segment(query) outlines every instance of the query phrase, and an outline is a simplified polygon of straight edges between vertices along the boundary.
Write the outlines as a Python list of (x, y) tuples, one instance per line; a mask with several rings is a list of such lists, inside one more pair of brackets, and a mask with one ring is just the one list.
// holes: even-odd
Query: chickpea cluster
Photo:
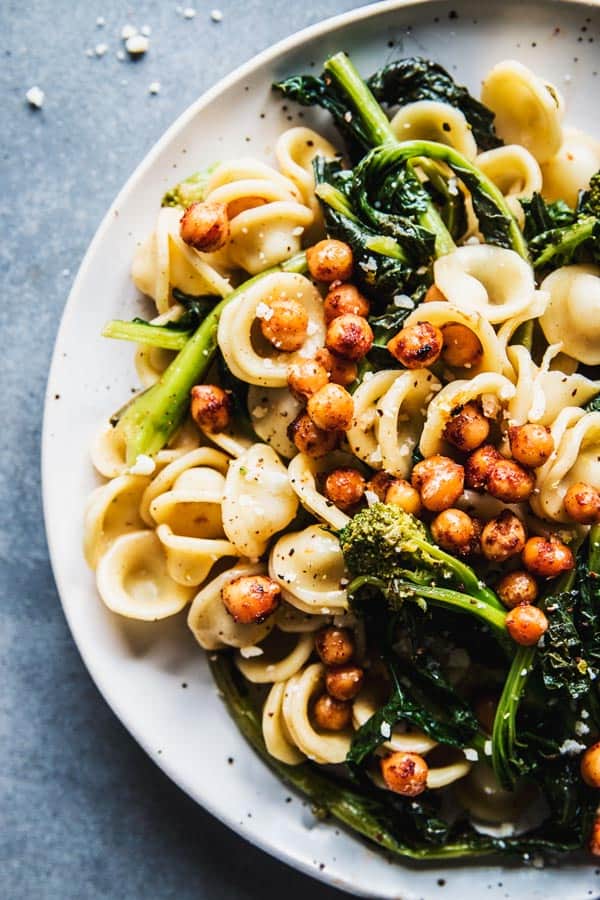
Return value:
[[(449, 323), (440, 328), (430, 322), (424, 320), (403, 328), (387, 344), (388, 351), (406, 368), (411, 369), (431, 366), (440, 360), (449, 367), (473, 369), (479, 362), (483, 354), (483, 348), (477, 335), (466, 326), (460, 323)], [(430, 287), (425, 301), (439, 299)]]
[(332, 625), (319, 630), (315, 637), (315, 650), (326, 668), (325, 679), (325, 691), (314, 702), (312, 714), (316, 726), (325, 731), (341, 731), (351, 726), (352, 716), (352, 701), (361, 690), (364, 679), (364, 670), (353, 661), (356, 649), (352, 631), (347, 628), (340, 628)]

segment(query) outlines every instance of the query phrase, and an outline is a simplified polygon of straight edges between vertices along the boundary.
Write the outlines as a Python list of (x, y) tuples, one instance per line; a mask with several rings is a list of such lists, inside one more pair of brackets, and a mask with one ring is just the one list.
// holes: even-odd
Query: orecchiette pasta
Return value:
[(125, 533), (142, 529), (145, 525), (139, 514), (141, 496), (149, 481), (148, 477), (129, 475), (120, 475), (94, 490), (87, 501), (84, 523), (84, 549), (86, 560), (91, 568), (95, 568), (100, 558), (116, 538)]
[[(149, 387), (157, 381), (174, 357), (175, 352), (152, 346), (139, 344), (135, 356), (135, 368), (143, 388)], [(179, 304), (174, 304), (165, 312), (151, 320), (152, 325), (163, 325), (176, 320), (184, 313), (184, 308)]]
[(297, 449), (288, 436), (287, 429), (290, 424), (302, 409), (302, 404), (292, 396), (287, 388), (262, 388), (252, 385), (248, 391), (247, 405), (254, 430), (259, 437), (275, 449), (279, 454), (288, 459), (296, 455)]
[(423, 100), (402, 105), (391, 121), (391, 127), (398, 140), (403, 141), (419, 139), (438, 142), (453, 147), (470, 160), (474, 160), (477, 154), (477, 146), (471, 128), (464, 115), (460, 110), (446, 103), (430, 100)]
[[(112, 478), (128, 473), (130, 469), (125, 458), (125, 443), (119, 428), (107, 423), (98, 431), (93, 441), (90, 452), (93, 465), (100, 474), (107, 478)], [(199, 441), (198, 431), (193, 423), (186, 422), (173, 438), (168, 447), (156, 454), (153, 460), (148, 458), (149, 475), (159, 470), (192, 449), (198, 447)]]
[[(317, 290), (307, 278), (298, 274), (280, 272), (267, 275), (258, 282), (251, 285), (225, 308), (219, 322), (218, 337), (219, 345), (228, 366), (235, 376), (250, 384), (266, 387), (282, 387), (286, 385), (289, 366), (298, 360), (314, 358), (316, 351), (325, 344), (325, 324), (322, 300)], [(257, 321), (268, 308), (269, 301), (286, 298), (297, 299), (308, 313), (307, 337), (300, 350), (290, 353), (277, 350), (257, 334)]]
[(235, 660), (237, 666), (247, 680), (253, 683), (262, 684), (286, 681), (298, 672), (307, 661), (314, 649), (314, 641), (312, 633), (284, 633), (275, 627), (260, 647), (261, 653), (249, 656), (243, 649), (236, 653)]
[(562, 144), (555, 154), (542, 167), (543, 180), (542, 193), (545, 199), (552, 201), (562, 199), (574, 208), (577, 204), (579, 191), (589, 188), (589, 180), (600, 168), (600, 141), (576, 129), (566, 128), (563, 133)]
[(291, 461), (288, 467), (288, 474), (291, 486), (297, 495), (303, 507), (324, 523), (336, 529), (342, 528), (349, 521), (349, 517), (337, 507), (320, 492), (317, 483), (318, 476), (329, 470), (340, 466), (349, 465), (356, 466), (356, 461), (350, 454), (337, 452), (329, 454), (325, 459), (314, 459), (302, 453), (298, 453)]
[(559, 268), (546, 277), (542, 283), (542, 289), (549, 294), (549, 301), (545, 311), (540, 320), (540, 324), (546, 338), (550, 344), (561, 343), (563, 352), (588, 365), (600, 365), (600, 268), (589, 265), (570, 265)]
[(476, 159), (476, 165), (497, 186), (504, 196), (511, 211), (521, 226), (524, 221), (524, 212), (519, 200), (523, 198), (530, 198), (534, 193), (542, 191), (542, 172), (538, 163), (528, 150), (517, 144), (510, 144), (487, 151), (478, 155)]
[(206, 447), (200, 447), (178, 456), (174, 459), (153, 479), (144, 492), (140, 506), (140, 513), (143, 520), (152, 527), (157, 523), (152, 511), (152, 506), (160, 496), (169, 493), (177, 481), (183, 474), (198, 468), (212, 470), (213, 484), (217, 475), (223, 476), (227, 471), (229, 462), (227, 457), (219, 451)]
[(296, 765), (304, 761), (306, 757), (296, 746), (287, 728), (283, 714), (283, 700), (287, 685), (283, 682), (273, 684), (263, 708), (262, 723), (262, 730), (267, 750), (272, 757), (290, 765)]
[(321, 732), (313, 725), (310, 714), (313, 697), (323, 689), (325, 678), (325, 667), (319, 663), (314, 663), (298, 673), (285, 683), (282, 702), (282, 712), (288, 735), (299, 750), (312, 761), (323, 764), (343, 763), (350, 747), (352, 733), (351, 729), (339, 732), (325, 733)]
[(281, 587), (285, 598), (289, 604), (303, 612), (324, 615), (336, 614), (345, 610), (348, 605), (344, 561), (338, 540), (332, 533), (317, 525), (311, 525), (302, 531), (289, 533), (281, 537), (272, 548), (269, 559), (269, 574)]
[(322, 215), (319, 203), (314, 193), (315, 183), (312, 165), (314, 159), (318, 156), (330, 160), (339, 155), (336, 150), (324, 137), (313, 130), (305, 127), (294, 127), (283, 132), (277, 140), (275, 147), (275, 153), (281, 173), (292, 181), (296, 186), (302, 197), (303, 202), (311, 209), (315, 218), (315, 224), (322, 225)]

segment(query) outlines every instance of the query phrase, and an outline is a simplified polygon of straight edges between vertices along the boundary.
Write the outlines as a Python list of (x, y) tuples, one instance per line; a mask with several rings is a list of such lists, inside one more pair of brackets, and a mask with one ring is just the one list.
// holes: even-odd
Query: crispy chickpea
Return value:
[(389, 488), (396, 480), (394, 476), (389, 473), (382, 470), (375, 473), (367, 483), (367, 490), (368, 490), (377, 495), (380, 502), (386, 502), (386, 495)]
[(512, 639), (521, 646), (534, 646), (548, 629), (548, 621), (543, 611), (537, 607), (530, 604), (522, 604), (509, 611), (506, 616), (506, 627)]
[(334, 449), (338, 441), (338, 433), (333, 431), (325, 431), (317, 427), (307, 413), (300, 413), (288, 427), (287, 432), (289, 438), (299, 451), (315, 459), (321, 458)]
[(194, 420), (199, 427), (213, 433), (217, 433), (226, 429), (230, 423), (233, 409), (231, 394), (216, 385), (201, 384), (193, 386), (190, 393), (191, 398), (190, 411)]
[(382, 776), (387, 787), (392, 791), (406, 797), (416, 797), (427, 788), (428, 765), (421, 755), (409, 752), (396, 751), (381, 760), (380, 764)]
[(446, 297), (440, 289), (433, 283), (428, 289), (424, 297), (424, 302), (433, 302), (446, 301)]
[(261, 331), (266, 340), (278, 349), (287, 352), (292, 352), (300, 349), (306, 340), (309, 320), (306, 310), (297, 299), (285, 297), (280, 297), (263, 304), (265, 308), (264, 313), (259, 319)]
[(328, 324), (332, 320), (341, 315), (349, 313), (364, 317), (368, 316), (370, 309), (369, 301), (362, 295), (354, 285), (348, 283), (332, 284), (324, 301), (324, 309), (325, 319)]
[(538, 424), (529, 423), (521, 426), (511, 426), (508, 431), (510, 447), (513, 458), (519, 463), (530, 468), (536, 468), (543, 465), (549, 458), (554, 449), (554, 442), (549, 428)]
[(471, 368), (478, 364), (483, 354), (483, 347), (477, 335), (466, 326), (459, 323), (449, 323), (442, 327), (443, 342), (442, 359), (448, 366), (460, 368)]
[(507, 608), (511, 609), (521, 604), (528, 604), (534, 603), (538, 595), (538, 588), (537, 583), (531, 574), (525, 571), (519, 570), (508, 573), (502, 578), (498, 584), (496, 590), (499, 597), (502, 602)]
[(431, 366), (438, 359), (442, 350), (443, 338), (440, 329), (425, 320), (404, 328), (393, 337), (387, 344), (387, 348), (393, 357), (408, 369), (412, 369)]
[(483, 729), (488, 734), (492, 733), (495, 716), (498, 703), (498, 698), (490, 695), (483, 695), (477, 699), (474, 705), (474, 710), (476, 718)]
[(200, 251), (213, 252), (223, 247), (229, 238), (230, 232), (229, 220), (226, 205), (220, 202), (206, 201), (194, 203), (186, 209), (180, 221), (180, 236), (185, 243)]
[(537, 536), (529, 539), (526, 543), (522, 553), (522, 561), (526, 569), (535, 575), (545, 578), (554, 578), (566, 571), (570, 571), (575, 565), (573, 554), (569, 547), (555, 537), (548, 538)]
[(264, 575), (250, 575), (239, 577), (223, 586), (221, 593), (223, 604), (236, 623), (243, 624), (259, 624), (275, 612), (279, 604), (281, 589), (275, 581)]
[(486, 485), (493, 466), (501, 457), (497, 449), (489, 444), (480, 447), (472, 453), (467, 459), (465, 465), (465, 482), (467, 487), (474, 490), (481, 491), (485, 490)]
[(354, 410), (354, 403), (352, 397), (344, 387), (333, 383), (329, 383), (321, 388), (309, 398), (307, 405), (307, 412), (310, 417), (317, 427), (325, 431), (344, 431), (351, 427)]
[(600, 741), (588, 747), (581, 758), (580, 769), (581, 775), (586, 784), (593, 788), (600, 788)]
[(518, 554), (523, 550), (527, 537), (524, 525), (516, 514), (505, 509), (495, 518), (490, 520), (483, 528), (481, 536), (481, 550), (484, 556), (489, 560), (497, 562), (502, 562)]
[(597, 816), (594, 821), (591, 832), (588, 845), (590, 853), (594, 856), (599, 857), (600, 855), (600, 816)]
[(362, 500), (366, 487), (366, 481), (359, 471), (350, 467), (339, 467), (328, 473), (325, 479), (324, 488), (325, 496), (339, 508), (343, 510), (348, 510), (355, 506)]
[(349, 664), (330, 668), (326, 674), (326, 689), (329, 694), (336, 699), (344, 701), (350, 700), (357, 696), (362, 686), (364, 679), (364, 670), (358, 666)]
[(463, 490), (464, 484), (464, 472), (463, 467), (448, 457), (440, 455), (435, 455), (418, 463), (413, 469), (411, 478), (412, 484), (419, 492), (424, 507), (433, 512), (439, 512), (453, 506)]
[(325, 368), (329, 375), (330, 381), (345, 387), (349, 385), (356, 380), (358, 373), (356, 363), (350, 360), (335, 355), (325, 348), (320, 348), (317, 352), (315, 356), (316, 361)]
[(572, 485), (567, 491), (564, 498), (564, 506), (568, 516), (575, 521), (581, 524), (593, 524), (600, 521), (600, 492), (591, 485), (583, 482), (579, 482)]
[(347, 359), (355, 361), (365, 356), (372, 347), (374, 337), (371, 327), (365, 318), (351, 313), (346, 313), (332, 320), (328, 327), (326, 335), (326, 346), (332, 353)]
[(420, 514), (422, 510), (421, 498), (417, 490), (407, 481), (403, 479), (395, 478), (390, 483), (385, 493), (384, 502), (387, 504), (397, 505), (406, 512), (416, 516)]
[(533, 491), (535, 484), (535, 479), (531, 472), (527, 471), (512, 460), (501, 458), (493, 462), (486, 486), (489, 493), (496, 498), (506, 503), (516, 503), (527, 500)]
[(444, 549), (456, 555), (465, 555), (470, 553), (476, 534), (474, 522), (468, 514), (459, 509), (449, 508), (439, 513), (431, 523), (431, 532), (436, 543)]
[(353, 635), (350, 629), (333, 626), (327, 626), (316, 633), (315, 640), (315, 649), (321, 660), (327, 666), (335, 666), (347, 664), (353, 657), (355, 650), (355, 644)]
[(320, 728), (327, 731), (341, 731), (348, 727), (351, 723), (352, 715), (352, 704), (337, 699), (324, 692), (315, 702), (313, 708), (313, 717), (316, 725)]
[(329, 382), (329, 375), (326, 369), (319, 363), (315, 360), (308, 360), (292, 364), (288, 371), (287, 381), (290, 391), (297, 399), (302, 400), (308, 399), (311, 395), (315, 393)]
[(445, 439), (463, 452), (470, 452), (474, 450), (486, 441), (489, 435), (490, 427), (489, 421), (482, 413), (476, 403), (471, 402), (466, 404), (451, 417), (445, 426), (444, 433)]
[(308, 249), (306, 253), (309, 273), (315, 280), (328, 283), (336, 281), (346, 281), (351, 278), (353, 267), (353, 255), (349, 244), (333, 239), (324, 239)]

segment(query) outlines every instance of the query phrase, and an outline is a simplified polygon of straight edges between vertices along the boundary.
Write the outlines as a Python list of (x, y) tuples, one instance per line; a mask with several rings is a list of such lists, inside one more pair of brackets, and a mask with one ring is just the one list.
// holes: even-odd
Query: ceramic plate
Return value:
[(84, 499), (97, 482), (87, 452), (99, 424), (122, 403), (137, 383), (130, 344), (100, 339), (101, 326), (110, 318), (129, 318), (139, 312), (141, 305), (128, 273), (136, 244), (152, 228), (161, 195), (175, 180), (214, 160), (248, 154), (270, 158), (276, 136), (293, 121), (320, 126), (327, 120), (306, 110), (300, 121), (269, 88), (274, 78), (309, 70), (334, 51), (346, 49), (365, 74), (398, 56), (419, 54), (436, 59), (477, 93), (483, 73), (496, 61), (514, 57), (557, 84), (566, 98), (570, 125), (598, 129), (600, 10), (597, 3), (508, 0), (488, 2), (400, 2), (360, 8), (297, 34), (256, 57), (203, 96), (176, 121), (133, 174), (107, 214), (88, 251), (70, 295), (59, 333), (47, 391), (44, 434), (43, 471), (46, 525), (56, 581), (71, 630), (90, 673), (111, 707), (148, 754), (183, 790), (229, 826), (276, 857), (335, 886), (372, 898), (459, 898), (468, 897), (580, 900), (599, 894), (593, 865), (564, 865), (558, 870), (481, 864), (419, 867), (389, 860), (331, 824), (317, 822), (298, 798), (286, 804), (289, 792), (245, 744), (218, 697), (201, 650), (195, 644), (182, 616), (153, 625), (117, 618), (101, 604), (81, 553)]

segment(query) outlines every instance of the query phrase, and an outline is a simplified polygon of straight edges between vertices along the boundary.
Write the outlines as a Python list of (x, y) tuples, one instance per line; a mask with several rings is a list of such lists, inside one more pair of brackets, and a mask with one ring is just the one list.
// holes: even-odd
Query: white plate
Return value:
[[(269, 156), (276, 136), (290, 124), (284, 101), (270, 92), (271, 81), (284, 75), (310, 70), (334, 50), (347, 49), (365, 74), (401, 55), (421, 54), (439, 61), (476, 92), (483, 74), (495, 61), (513, 56), (556, 83), (566, 96), (569, 122), (584, 129), (594, 127), (598, 107), (600, 14), (597, 3), (488, 1), (440, 3), (399, 1), (358, 9), (297, 34), (255, 58), (212, 89), (176, 121), (133, 174), (107, 214), (88, 251), (70, 295), (59, 333), (48, 384), (44, 429), (43, 472), (46, 525), (55, 576), (68, 622), (89, 672), (119, 718), (157, 764), (192, 797), (236, 831), (275, 856), (331, 884), (365, 896), (387, 898), (443, 897), (449, 900), (480, 894), (488, 898), (558, 898), (572, 900), (599, 895), (593, 865), (564, 865), (558, 870), (480, 864), (426, 867), (394, 864), (332, 824), (317, 823), (299, 799), (286, 803), (289, 792), (245, 744), (217, 696), (203, 654), (188, 633), (183, 616), (153, 625), (116, 618), (101, 603), (81, 552), (82, 512), (85, 498), (96, 482), (88, 456), (89, 442), (101, 422), (122, 403), (136, 383), (131, 345), (99, 338), (102, 326), (110, 317), (128, 318), (139, 310), (139, 300), (128, 276), (135, 245), (151, 228), (162, 194), (175, 180), (216, 159), (249, 154)], [(304, 124), (327, 120), (304, 110)]]

